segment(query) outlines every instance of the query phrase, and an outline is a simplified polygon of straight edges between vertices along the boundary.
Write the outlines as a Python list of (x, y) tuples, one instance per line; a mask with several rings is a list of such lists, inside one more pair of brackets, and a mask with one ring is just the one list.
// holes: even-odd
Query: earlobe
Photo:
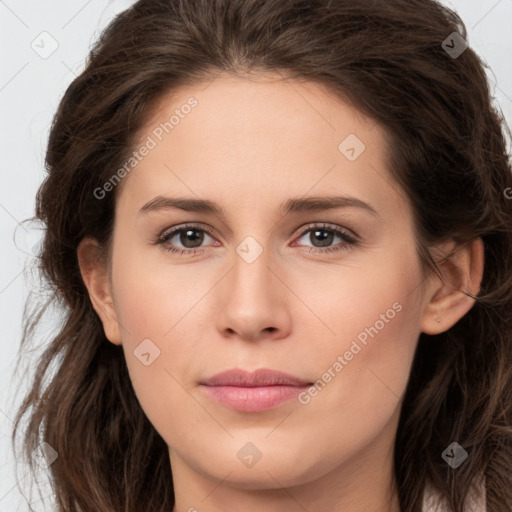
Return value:
[(112, 296), (110, 283), (108, 275), (108, 265), (101, 253), (101, 249), (97, 241), (91, 238), (84, 238), (79, 245), (77, 250), (77, 254), (81, 275), (88, 292), (93, 307), (102, 322), (106, 338), (114, 344), (121, 345), (121, 338), (119, 325)]
[(421, 325), (421, 331), (426, 334), (434, 335), (444, 332), (454, 325), (473, 307), (475, 300), (466, 293), (477, 296), (479, 292), (484, 270), (484, 244), (480, 237), (456, 249), (451, 254), (440, 261), (438, 266), (442, 275), (442, 279), (438, 276), (433, 280), (429, 291), (428, 302), (424, 310)]

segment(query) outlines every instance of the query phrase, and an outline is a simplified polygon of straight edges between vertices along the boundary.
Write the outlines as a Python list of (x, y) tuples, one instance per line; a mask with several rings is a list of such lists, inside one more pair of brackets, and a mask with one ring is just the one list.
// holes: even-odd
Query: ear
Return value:
[(83, 281), (88, 291), (91, 302), (103, 325), (106, 338), (114, 344), (121, 345), (120, 327), (118, 322), (113, 300), (109, 275), (108, 262), (102, 252), (99, 243), (94, 239), (87, 237), (82, 240), (77, 249), (77, 256)]
[(457, 323), (472, 307), (475, 301), (463, 292), (468, 292), (476, 297), (479, 292), (484, 269), (484, 244), (480, 237), (464, 245), (456, 247), (454, 242), (438, 247), (433, 251), (439, 256), (434, 256), (442, 276), (434, 275), (428, 288), (427, 302), (421, 321), (421, 332), (432, 335), (438, 334), (447, 330)]

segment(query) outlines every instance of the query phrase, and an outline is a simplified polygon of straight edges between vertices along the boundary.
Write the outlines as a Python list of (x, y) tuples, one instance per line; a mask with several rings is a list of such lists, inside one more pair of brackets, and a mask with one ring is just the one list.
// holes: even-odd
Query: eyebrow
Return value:
[[(342, 208), (353, 207), (363, 209), (370, 213), (376, 217), (380, 217), (376, 209), (368, 203), (354, 197), (348, 196), (317, 196), (319, 197), (296, 198), (292, 198), (280, 205), (279, 212), (283, 215), (297, 212), (320, 211)], [(185, 211), (206, 213), (220, 216), (224, 215), (224, 209), (218, 204), (212, 201), (208, 200), (188, 198), (173, 198), (159, 195), (142, 206), (138, 213), (141, 214), (160, 210), (173, 208)]]

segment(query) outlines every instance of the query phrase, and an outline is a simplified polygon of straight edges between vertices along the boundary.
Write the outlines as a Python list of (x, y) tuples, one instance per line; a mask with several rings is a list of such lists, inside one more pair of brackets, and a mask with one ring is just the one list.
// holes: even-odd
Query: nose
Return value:
[[(239, 252), (234, 251), (233, 260), (233, 266), (224, 279), (219, 291), (217, 310), (217, 327), (224, 337), (238, 338), (249, 341), (256, 341), (262, 339), (278, 340), (288, 336), (291, 328), (291, 319), (288, 301), (292, 295), (286, 285), (286, 277), (278, 260), (272, 254), (271, 250), (264, 249), (252, 262), (253, 257), (262, 250), (252, 245), (239, 247)], [(243, 252), (243, 248), (248, 248), (252, 251), (257, 251), (248, 258), (247, 254)]]

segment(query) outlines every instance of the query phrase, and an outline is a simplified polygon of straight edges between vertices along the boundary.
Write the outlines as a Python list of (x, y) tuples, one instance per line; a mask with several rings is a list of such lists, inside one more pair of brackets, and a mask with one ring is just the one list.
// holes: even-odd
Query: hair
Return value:
[[(402, 405), (394, 451), (394, 472), (401, 511), (420, 511), (423, 490), (429, 481), (455, 512), (461, 512), (474, 477), (484, 475), (488, 512), (512, 511), (512, 202), (505, 192), (512, 184), (511, 162), (506, 145), (507, 126), (500, 111), (492, 103), (484, 63), (470, 47), (455, 59), (441, 45), (455, 31), (466, 40), (466, 28), (457, 14), (433, 0), (162, 0), (140, 0), (110, 22), (90, 51), (84, 71), (68, 87), (53, 118), (46, 156), (47, 174), (37, 193), (35, 217), (46, 225), (37, 268), (50, 293), (46, 301), (24, 311), (20, 359), (50, 305), (59, 306), (63, 321), (38, 360), (31, 386), (17, 412), (12, 438), (14, 444), (23, 417), (29, 413), (22, 435), (24, 457), (34, 473), (31, 454), (44, 440), (58, 453), (58, 459), (48, 467), (58, 512), (169, 511), (175, 503), (168, 447), (144, 414), (132, 387), (122, 348), (109, 343), (83, 283), (77, 257), (77, 246), (86, 235), (96, 239), (107, 254), (112, 239), (115, 204), (120, 185), (100, 200), (94, 194), (130, 156), (140, 131), (158, 101), (180, 86), (213, 79), (222, 72), (242, 76), (272, 72), (291, 79), (317, 83), (382, 126), (388, 140), (387, 167), (412, 206), (418, 253), (422, 268), (440, 274), (430, 250), (439, 241), (453, 239), (461, 246), (481, 237), (485, 246), (485, 266), (480, 290), (469, 312), (450, 329), (438, 335), (420, 335)], [(467, 460), (454, 471), (440, 455), (455, 440), (470, 454)]]

